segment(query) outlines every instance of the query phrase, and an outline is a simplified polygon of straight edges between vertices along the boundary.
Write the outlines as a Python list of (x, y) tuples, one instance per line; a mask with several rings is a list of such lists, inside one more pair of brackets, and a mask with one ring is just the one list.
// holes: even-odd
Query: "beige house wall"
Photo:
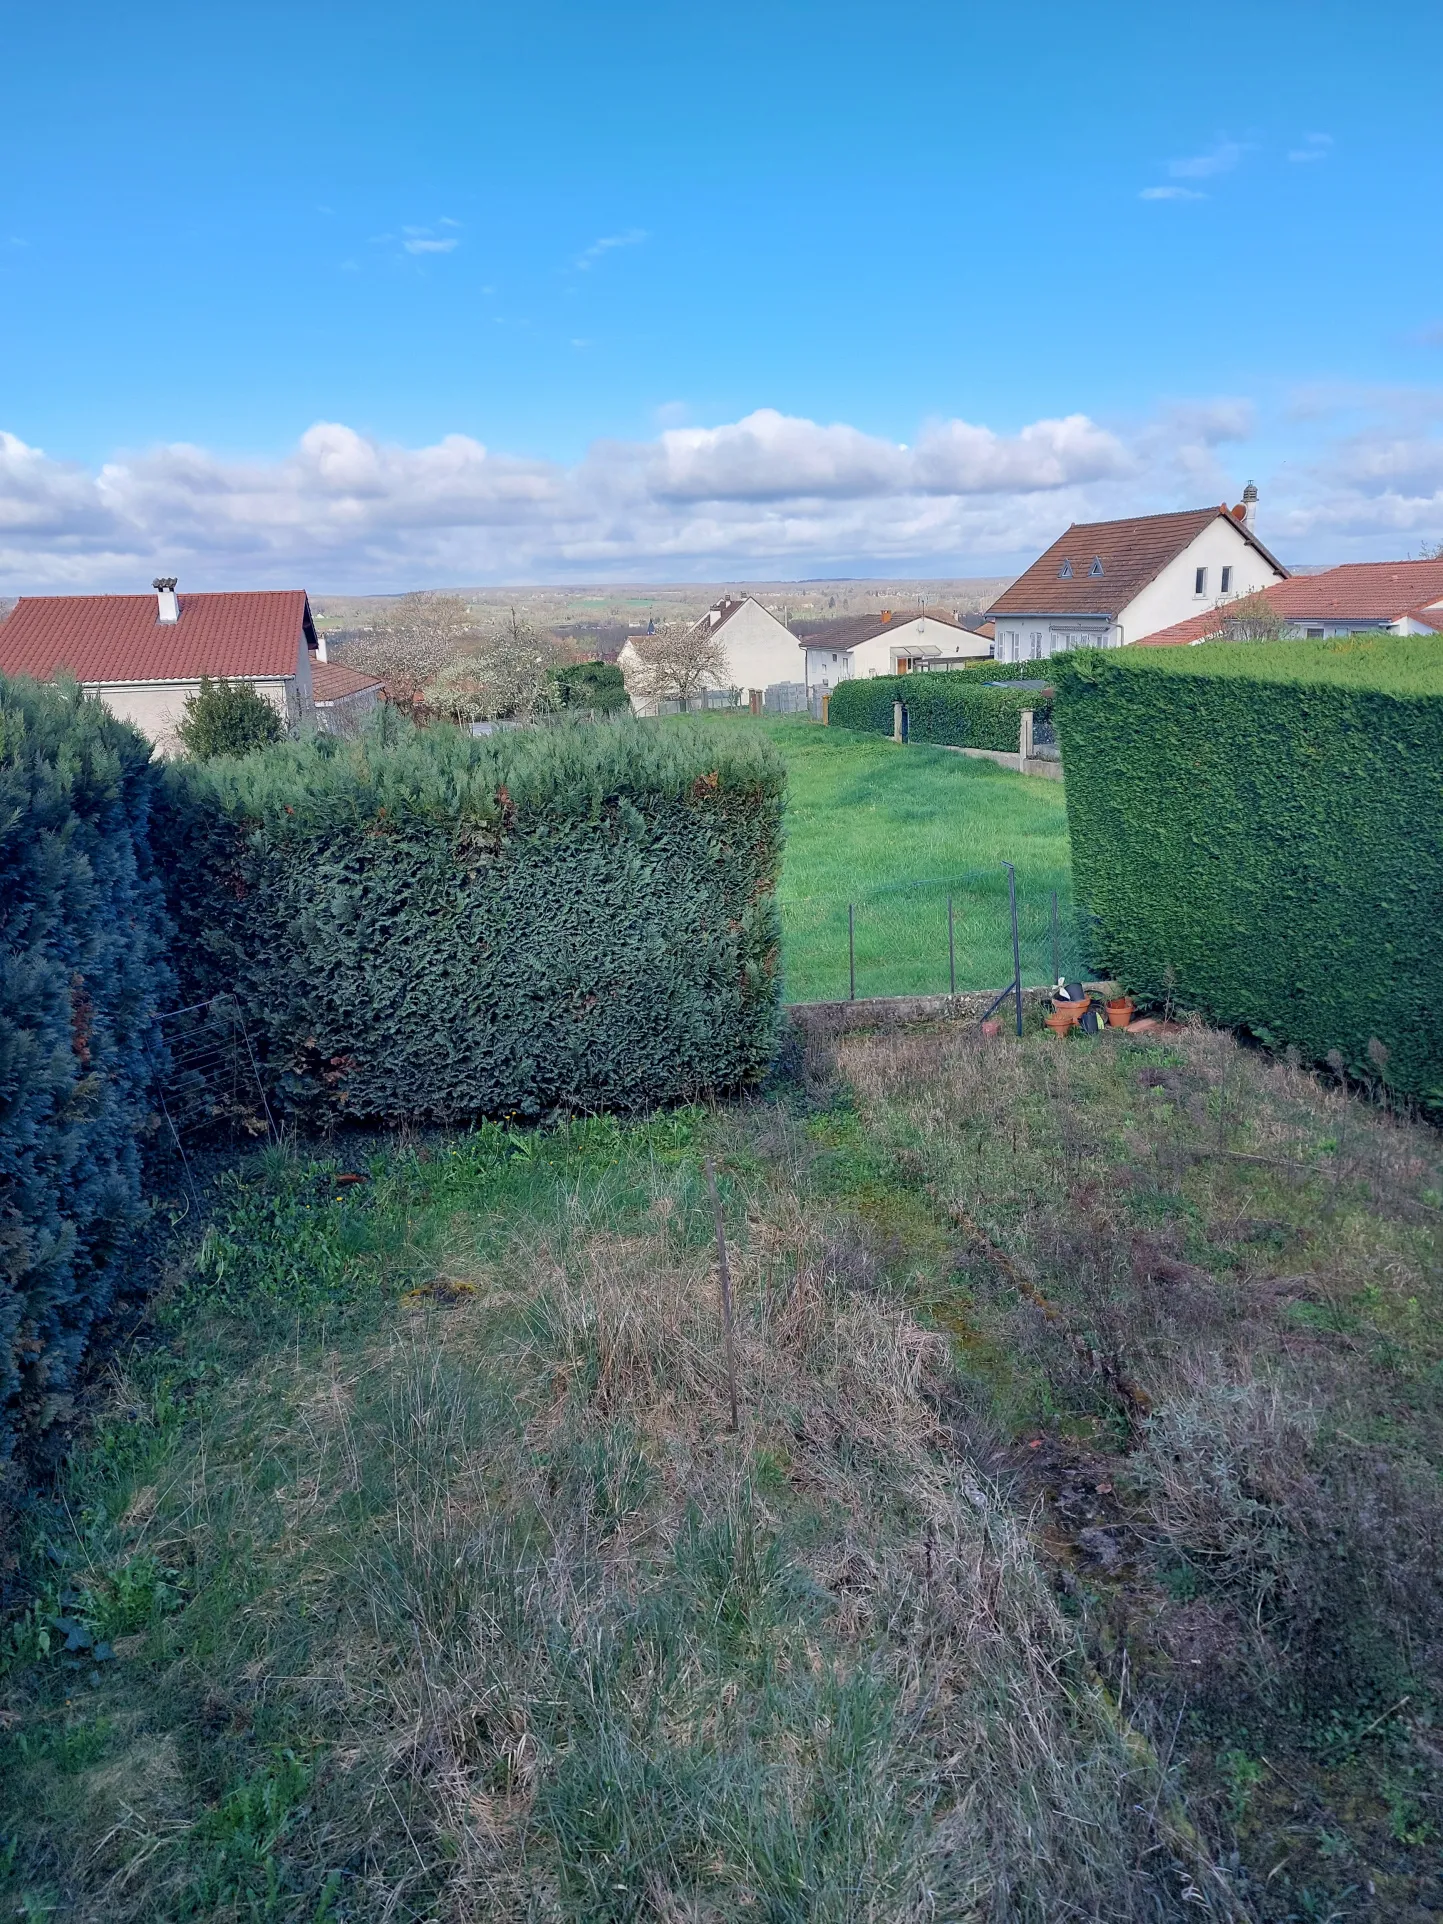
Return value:
[[(177, 727), (183, 718), (186, 701), (200, 692), (200, 678), (189, 681), (86, 684), (86, 692), (99, 696), (114, 715), (130, 722), (148, 737), (162, 756), (178, 753)], [(303, 635), (299, 639), (295, 674), (282, 678), (233, 678), (250, 681), (250, 685), (277, 709), (288, 733), (293, 735), (317, 724), (309, 652)]]
[[(186, 700), (199, 693), (199, 679), (192, 682), (87, 685), (87, 692), (98, 696), (114, 715), (135, 725), (164, 756), (180, 752), (176, 729), (183, 717)], [(296, 732), (302, 711), (294, 680), (281, 680), (255, 680), (250, 684), (278, 710), (289, 732)]]

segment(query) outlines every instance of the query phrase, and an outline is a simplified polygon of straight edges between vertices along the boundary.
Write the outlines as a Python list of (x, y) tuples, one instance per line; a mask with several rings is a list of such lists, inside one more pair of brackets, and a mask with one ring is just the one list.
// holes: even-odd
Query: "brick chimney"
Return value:
[(179, 618), (179, 607), (176, 593), (177, 577), (158, 577), (152, 583), (157, 595), (158, 611), (157, 618), (159, 623), (169, 625), (177, 623)]

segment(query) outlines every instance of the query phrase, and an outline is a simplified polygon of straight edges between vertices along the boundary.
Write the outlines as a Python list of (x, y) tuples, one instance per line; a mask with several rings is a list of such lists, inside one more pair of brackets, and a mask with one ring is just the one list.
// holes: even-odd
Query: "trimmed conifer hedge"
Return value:
[(857, 678), (841, 682), (830, 697), (829, 723), (861, 731), (893, 734), (895, 702), (902, 701), (907, 705), (909, 740), (1017, 753), (1022, 711), (1030, 708), (1039, 722), (1052, 713), (1051, 694), (1041, 690), (1018, 690), (985, 686), (975, 670), (953, 670), (893, 677)]
[(1211, 643), (1191, 648), (1086, 652), (1055, 663), (1059, 732), (1065, 745), (1075, 893), (1096, 921), (1097, 966), (1143, 996), (1176, 1002), (1322, 1061), (1336, 1049), (1350, 1070), (1377, 1075), (1377, 1040), (1387, 1048), (1387, 1080), (1398, 1090), (1431, 1104), (1443, 1104), (1443, 684), (1443, 640), (1371, 635), (1326, 642)]
[(556, 1107), (630, 1109), (737, 1087), (763, 1074), (773, 1052), (779, 1005), (779, 928), (773, 896), (781, 855), (782, 765), (767, 744), (734, 730), (568, 725), (474, 740), (447, 726), (420, 731), (385, 715), (382, 728), (353, 743), (326, 736), (171, 774), (172, 899), (192, 996), (233, 988), (263, 1044), (268, 1078), (282, 1107), (297, 1116), (458, 1121), (488, 1115), (534, 1116)]
[(143, 1218), (141, 1152), (151, 1121), (153, 1075), (163, 1056), (157, 1016), (173, 995), (163, 898), (151, 864), (148, 829), (158, 779), (147, 740), (80, 692), (0, 679), (0, 1456), (10, 1455), (18, 1439), (32, 1455), (64, 1405), (92, 1332), (122, 1288), (133, 1234)]

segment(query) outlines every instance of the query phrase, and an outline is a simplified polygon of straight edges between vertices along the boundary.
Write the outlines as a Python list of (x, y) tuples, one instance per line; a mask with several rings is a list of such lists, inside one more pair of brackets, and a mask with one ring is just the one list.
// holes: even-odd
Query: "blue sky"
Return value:
[(1409, 553), (1443, 532), (1443, 308), (1436, 89), (1443, 16), (1437, 5), (1268, 4), (1214, 10), (1133, 4), (651, 5), (94, 5), (53, 3), (0, 13), (0, 63), (10, 77), (0, 156), (0, 584), (126, 586), (166, 559), (197, 583), (305, 578), (316, 588), (412, 586), (437, 581), (999, 571), (1019, 564), (1071, 519), (1202, 503), (1259, 481), (1264, 535), (1294, 563)]

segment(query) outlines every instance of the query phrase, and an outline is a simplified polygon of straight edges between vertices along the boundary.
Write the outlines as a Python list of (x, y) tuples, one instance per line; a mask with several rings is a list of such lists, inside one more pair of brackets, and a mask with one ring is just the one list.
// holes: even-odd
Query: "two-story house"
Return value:
[[(751, 595), (723, 595), (693, 626), (718, 642), (724, 651), (724, 670), (709, 681), (711, 690), (764, 691), (800, 685), (796, 637), (778, 617)], [(630, 690), (634, 672), (640, 661), (633, 636), (621, 648), (617, 661)], [(657, 705), (633, 693), (632, 706), (638, 714), (654, 714)]]
[(1072, 526), (991, 605), (998, 662), (1040, 660), (1079, 647), (1110, 647), (1136, 643), (1193, 615), (1258, 592), (1289, 578), (1287, 569), (1264, 546), (1254, 530), (1257, 490), (1250, 484), (1237, 508), (1223, 506)]

